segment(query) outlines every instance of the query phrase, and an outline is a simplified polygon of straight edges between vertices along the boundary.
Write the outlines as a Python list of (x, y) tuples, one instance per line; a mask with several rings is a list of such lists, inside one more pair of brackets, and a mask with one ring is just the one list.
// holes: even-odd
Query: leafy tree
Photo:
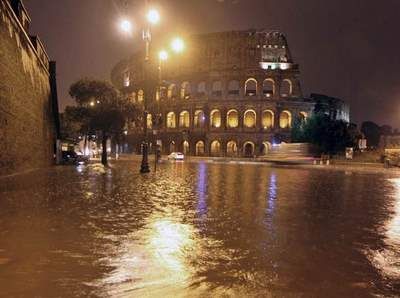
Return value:
[(318, 113), (309, 118), (305, 123), (295, 129), (295, 134), (292, 133), (292, 140), (296, 142), (308, 142), (317, 146), (322, 153), (326, 153), (333, 154), (344, 151), (346, 147), (351, 147), (355, 146), (360, 134), (354, 124), (348, 124), (347, 122), (340, 120), (332, 120), (329, 116), (322, 113)]
[(76, 113), (81, 118), (76, 120), (80, 123), (81, 130), (95, 132), (102, 141), (102, 164), (107, 165), (107, 140), (113, 136), (120, 135), (124, 129), (126, 123), (129, 118), (135, 116), (136, 110), (119, 92), (113, 85), (105, 81), (89, 79), (85, 78), (78, 81), (71, 85), (69, 93), (75, 100), (77, 104)]
[(67, 106), (62, 114), (60, 114), (61, 132), (61, 136), (63, 139), (67, 139), (72, 141), (77, 142), (80, 136), (88, 134), (88, 126), (87, 128), (88, 118), (87, 109), (82, 107), (74, 106)]
[(362, 123), (361, 130), (367, 140), (367, 146), (369, 147), (373, 147), (375, 148), (379, 146), (380, 138), (381, 134), (381, 130), (380, 126), (375, 123), (371, 121), (367, 121)]

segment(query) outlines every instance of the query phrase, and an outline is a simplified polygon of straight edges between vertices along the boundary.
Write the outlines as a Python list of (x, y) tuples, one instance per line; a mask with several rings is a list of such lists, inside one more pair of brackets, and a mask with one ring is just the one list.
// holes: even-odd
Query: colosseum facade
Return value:
[[(119, 63), (112, 71), (112, 80), (133, 102), (144, 103), (145, 89), (147, 93), (147, 124), (150, 130), (150, 142), (161, 146), (164, 155), (177, 150), (188, 155), (208, 156), (250, 157), (267, 155), (273, 144), (280, 142), (290, 142), (290, 130), (296, 121), (302, 121), (312, 113), (315, 103), (303, 97), (300, 81), (300, 67), (293, 61), (286, 38), (282, 33), (275, 31), (249, 31), (233, 31), (192, 36), (186, 44), (187, 48), (185, 54), (174, 56), (166, 62), (151, 68), (151, 78), (157, 78), (157, 67), (159, 71), (159, 79), (145, 80), (144, 71), (143, 56), (139, 53), (130, 58)], [(139, 128), (129, 127), (127, 139), (130, 148), (138, 151), (144, 135)]]

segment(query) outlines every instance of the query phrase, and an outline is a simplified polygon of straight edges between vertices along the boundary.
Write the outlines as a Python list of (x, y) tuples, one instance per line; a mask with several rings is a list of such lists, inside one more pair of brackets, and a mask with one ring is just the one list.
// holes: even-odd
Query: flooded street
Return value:
[(211, 163), (163, 163), (156, 174), (139, 176), (137, 161), (115, 163), (109, 170), (97, 165), (73, 167), (58, 167), (0, 180), (0, 297), (211, 297), (367, 297), (376, 296), (392, 297), (400, 295), (400, 175), (375, 173), (275, 168), (264, 165)]

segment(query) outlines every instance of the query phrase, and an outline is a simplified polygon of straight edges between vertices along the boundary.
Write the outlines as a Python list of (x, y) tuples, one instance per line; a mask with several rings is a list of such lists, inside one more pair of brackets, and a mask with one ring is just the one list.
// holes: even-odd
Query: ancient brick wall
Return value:
[(7, 1), (1, 1), (0, 6), (0, 176), (19, 172), (35, 168), (45, 167), (53, 164), (53, 157), (55, 138), (54, 119), (52, 113), (51, 97), (48, 67), (49, 63), (42, 45), (39, 40), (29, 37), (23, 26)]

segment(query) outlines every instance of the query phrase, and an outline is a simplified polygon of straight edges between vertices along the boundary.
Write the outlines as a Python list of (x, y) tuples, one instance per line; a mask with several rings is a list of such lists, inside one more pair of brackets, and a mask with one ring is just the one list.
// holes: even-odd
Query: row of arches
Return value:
[[(224, 88), (222, 81), (219, 80), (212, 82), (210, 92), (209, 92), (205, 81), (197, 83), (197, 87), (187, 81), (186, 81), (179, 85), (173, 83), (167, 87), (163, 87), (156, 92), (157, 96), (157, 100), (161, 98), (176, 99), (190, 99), (193, 94), (200, 96), (210, 95), (216, 97), (223, 96)], [(234, 80), (227, 82), (226, 89), (226, 94), (229, 96), (240, 96), (242, 88), (244, 96), (255, 96), (262, 95), (263, 97), (272, 98), (276, 93), (277, 88), (275, 80), (271, 78), (268, 78), (260, 82), (253, 78), (249, 78), (244, 82), (243, 89), (240, 81)], [(280, 83), (279, 88), (280, 96), (285, 97), (293, 96), (294, 88), (292, 80), (288, 79), (283, 79)], [(144, 91), (141, 89), (129, 95), (139, 102), (144, 101)]]
[(206, 142), (201, 140), (194, 143), (194, 150), (191, 150), (189, 142), (185, 140), (180, 148), (174, 140), (169, 145), (169, 152), (175, 152), (181, 150), (186, 155), (192, 154), (196, 156), (202, 156), (206, 155), (215, 156), (220, 156), (237, 157), (242, 156), (246, 157), (263, 156), (267, 155), (271, 149), (271, 143), (266, 141), (262, 143), (257, 153), (256, 150), (256, 144), (251, 141), (245, 141), (239, 148), (239, 143), (233, 139), (229, 141), (224, 144), (218, 140), (214, 140), (210, 142), (208, 149), (206, 146)]
[[(241, 116), (238, 110), (232, 109), (226, 113), (225, 122), (226, 128), (231, 129), (238, 128), (240, 125), (240, 120), (242, 119), (244, 128), (257, 128), (257, 113), (252, 109), (247, 109)], [(174, 111), (166, 114), (166, 127), (170, 129), (179, 128), (191, 128), (191, 121), (190, 112), (185, 110), (179, 113), (178, 118)], [(265, 110), (261, 112), (261, 128), (266, 129), (273, 128), (275, 125), (275, 113), (271, 110)], [(221, 111), (217, 109), (215, 109), (210, 112), (208, 125), (212, 128), (221, 128), (223, 125), (223, 119)], [(193, 128), (205, 128), (207, 125), (206, 120), (206, 116), (203, 110), (195, 110), (193, 117)], [(279, 127), (283, 129), (290, 128), (292, 125), (292, 113), (287, 110), (279, 112)], [(300, 112), (298, 116), (300, 119), (305, 120), (308, 116), (306, 112)]]
[[(197, 84), (197, 88), (193, 89), (192, 84), (186, 81), (181, 84), (180, 88), (175, 84), (170, 84), (167, 90), (167, 94), (162, 94), (163, 97), (174, 98), (180, 97), (182, 99), (189, 99), (193, 93), (200, 95), (208, 95), (206, 82), (201, 82)], [(262, 83), (260, 83), (254, 78), (248, 78), (244, 84), (244, 96), (257, 96), (260, 91), (261, 91), (264, 97), (272, 97), (276, 91), (276, 84), (274, 79), (270, 78), (265, 79)], [(229, 96), (240, 96), (241, 85), (240, 81), (236, 80), (232, 80), (227, 83), (226, 91)], [(283, 79), (280, 85), (280, 95), (284, 97), (289, 96), (293, 94), (293, 82), (289, 79)], [(222, 96), (224, 90), (222, 81), (217, 80), (217, 81), (212, 82), (210, 95), (215, 96)], [(259, 91), (259, 84), (262, 84), (262, 89)]]

